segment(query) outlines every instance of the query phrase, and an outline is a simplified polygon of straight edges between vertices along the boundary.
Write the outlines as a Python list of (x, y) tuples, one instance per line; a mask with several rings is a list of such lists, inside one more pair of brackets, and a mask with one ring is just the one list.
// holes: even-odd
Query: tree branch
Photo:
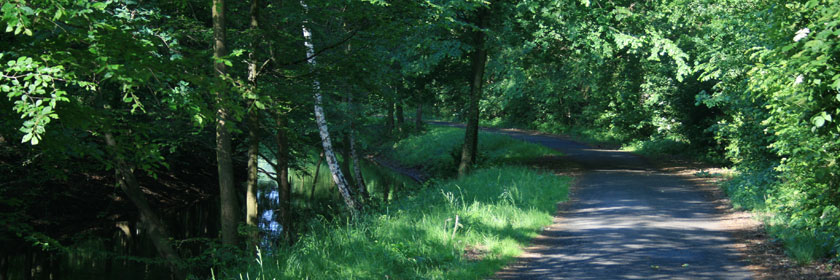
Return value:
[(355, 29), (350, 35), (343, 39), (333, 44), (327, 46), (317, 51), (312, 55), (307, 57), (303, 59), (297, 60), (290, 62), (279, 64), (279, 66), (288, 66), (303, 63), (308, 61), (316, 57), (322, 53), (326, 51), (337, 47), (342, 45), (348, 41), (352, 38), (358, 33), (359, 29)]

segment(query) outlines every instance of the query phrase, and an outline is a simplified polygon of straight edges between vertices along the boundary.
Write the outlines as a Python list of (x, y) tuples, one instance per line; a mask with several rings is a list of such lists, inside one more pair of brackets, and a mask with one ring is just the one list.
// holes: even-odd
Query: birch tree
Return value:
[[(361, 206), (352, 195), (348, 184), (343, 173), (342, 173), (332, 145), (327, 122), (324, 111), (320, 83), (316, 78), (312, 83), (312, 87), (314, 98), (314, 112), (326, 160), (335, 183), (344, 201), (354, 216), (359, 214)], [(308, 21), (305, 19), (302, 25), (302, 30), (307, 57), (307, 62), (314, 68), (317, 66), (314, 47), (311, 30), (308, 26)], [(299, 2), (306, 13), (308, 11), (308, 7), (304, 1)]]

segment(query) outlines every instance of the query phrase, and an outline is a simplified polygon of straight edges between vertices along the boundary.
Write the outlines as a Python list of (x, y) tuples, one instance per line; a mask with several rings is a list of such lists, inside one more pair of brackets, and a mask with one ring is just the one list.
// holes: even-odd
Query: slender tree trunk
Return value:
[(283, 227), (283, 232), (285, 240), (290, 244), (295, 241), (293, 239), (293, 234), (291, 204), (291, 186), (289, 180), (288, 168), (289, 158), (289, 151), (288, 138), (286, 135), (286, 122), (282, 115), (278, 113), (276, 121), (278, 131), (275, 137), (277, 151), (276, 156), (276, 160), (275, 171), (277, 175), (276, 179), (280, 194), (280, 222)]
[(317, 182), (322, 163), (325, 156), (323, 150), (319, 155), (319, 157), (316, 166), (316, 171), (315, 171), (311, 187), (310, 196), (310, 200), (311, 202), (314, 198), (314, 194), (316, 187)]
[[(478, 121), (479, 115), (478, 102), (481, 97), (485, 66), (487, 58), (487, 52), (485, 44), (485, 33), (481, 30), (474, 31), (475, 49), (472, 54), (471, 61), (472, 78), (470, 84), (469, 108), (468, 109), (467, 123), (461, 157), (457, 176), (462, 177), (468, 173), (470, 168), (475, 162), (477, 152), (478, 132)], [(478, 13), (477, 23), (479, 28), (483, 28), (485, 25), (486, 9), (481, 9)]]
[(33, 254), (31, 249), (27, 249), (27, 250), (24, 257), (24, 272), (23, 279), (26, 280), (30, 280), (33, 278), (32, 271)]
[[(321, 138), (326, 160), (330, 169), (334, 181), (345, 203), (354, 217), (358, 215), (361, 208), (361, 206), (352, 195), (349, 187), (344, 175), (339, 168), (337, 159), (333, 150), (326, 119), (322, 104), (322, 96), (320, 90), (320, 85), (317, 79), (313, 81), (313, 89), (315, 101), (314, 108), (316, 120)], [(303, 34), (308, 57), (310, 58), (308, 62), (314, 67), (316, 64), (314, 46), (312, 42), (311, 33), (307, 26), (308, 22), (305, 21), (302, 27)], [(300, 1), (301, 5), (308, 12), (308, 8), (303, 0)]]
[(404, 125), (405, 121), (404, 112), (402, 102), (396, 102), (396, 116), (397, 124), (400, 126)]
[[(223, 244), (233, 246), (237, 245), (238, 238), (237, 234), (238, 214), (239, 209), (234, 182), (231, 141), (231, 137), (228, 128), (228, 120), (227, 101), (224, 93), (218, 87), (215, 91), (216, 105), (216, 152), (219, 181), (221, 218), (221, 232)], [(219, 59), (226, 55), (226, 37), (224, 0), (213, 0), (212, 13), (214, 36), (214, 58)], [(214, 69), (220, 77), (226, 74), (226, 68), (223, 62), (214, 62)]]
[(119, 187), (126, 195), (131, 202), (136, 206), (140, 213), (140, 221), (144, 226), (146, 232), (150, 238), (159, 255), (168, 261), (173, 268), (179, 257), (169, 241), (171, 237), (162, 221), (147, 201), (133, 172), (128, 166), (123, 157), (117, 150), (117, 145), (111, 133), (109, 132), (104, 134), (106, 144), (110, 149), (113, 154), (114, 165), (116, 172)]
[(342, 172), (346, 177), (348, 181), (348, 185), (352, 190), (354, 186), (349, 182), (354, 182), (356, 181), (351, 174), (353, 174), (350, 167), (351, 157), (350, 141), (349, 134), (345, 133), (342, 138), (341, 147), (341, 153), (342, 159), (340, 162), (340, 168)]
[(386, 131), (389, 133), (393, 130), (394, 126), (394, 103), (391, 101), (389, 101), (386, 106), (387, 107), (386, 122)]
[(418, 103), (416, 111), (415, 122), (415, 127), (418, 131), (422, 129), (423, 123), (422, 119), (423, 109), (423, 105), (422, 103)]
[[(352, 120), (349, 129), (349, 141), (351, 156), (353, 163), (354, 172), (355, 176), (354, 175), (355, 182), (361, 196), (364, 201), (369, 201), (369, 195), (364, 179), (361, 169), (358, 152), (356, 147), (355, 132)], [(352, 102), (352, 96), (349, 100)]]
[(397, 125), (398, 131), (402, 134), (405, 121), (404, 114), (403, 106), (401, 101), (395, 102), (396, 106), (396, 115)]
[[(260, 145), (259, 134), (259, 115), (256, 108), (251, 108), (252, 112), (249, 112), (248, 119), (249, 126), (248, 129), (249, 135), (248, 158), (246, 192), (246, 222), (248, 226), (257, 227), (259, 222), (258, 215), (259, 210), (257, 197), (258, 187), (259, 149)], [(251, 247), (255, 246), (258, 240), (258, 233), (255, 228), (251, 228), (253, 231), (250, 236)]]
[(8, 255), (4, 254), (3, 254), (1, 255), (0, 256), (0, 280), (7, 280), (8, 270), (9, 265), (8, 262)]
[[(246, 224), (251, 226), (250, 247), (256, 246), (259, 238), (257, 229), (259, 221), (259, 213), (257, 196), (258, 188), (258, 166), (260, 142), (259, 133), (260, 128), (259, 115), (259, 109), (252, 103), (249, 109), (248, 116), (248, 129), (249, 137), (248, 158), (246, 192)], [(258, 43), (256, 38), (251, 44), (251, 51), (249, 55), (248, 70), (248, 80), (253, 91), (257, 91), (257, 59), (256, 55)], [(250, 30), (256, 33), (259, 27), (258, 22), (259, 0), (251, 0), (250, 7)]]

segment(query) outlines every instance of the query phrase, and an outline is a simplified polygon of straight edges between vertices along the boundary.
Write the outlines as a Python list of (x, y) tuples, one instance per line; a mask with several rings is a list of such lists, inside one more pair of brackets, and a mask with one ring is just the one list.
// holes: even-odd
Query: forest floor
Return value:
[[(569, 201), (562, 204), (553, 224), (545, 229), (515, 262), (495, 275), (496, 279), (610, 279), (614, 278), (651, 279), (840, 279), (837, 268), (824, 263), (798, 265), (785, 255), (781, 244), (770, 240), (759, 222), (750, 213), (734, 210), (718, 186), (722, 170), (680, 160), (667, 158), (652, 160), (627, 152), (599, 148), (576, 142), (566, 137), (516, 129), (483, 129), (546, 146), (563, 152), (565, 156), (543, 158), (533, 162), (531, 166), (559, 174), (575, 176), (576, 181), (571, 190)], [(434, 123), (439, 125), (462, 126), (450, 123)]]

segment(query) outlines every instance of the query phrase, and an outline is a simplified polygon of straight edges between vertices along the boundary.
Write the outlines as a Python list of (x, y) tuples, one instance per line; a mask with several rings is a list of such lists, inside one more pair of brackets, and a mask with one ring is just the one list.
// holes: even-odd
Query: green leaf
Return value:
[(818, 128), (824, 126), (824, 125), (826, 121), (822, 116), (816, 116), (813, 121), (814, 125)]
[(96, 9), (101, 11), (105, 9), (107, 5), (107, 3), (103, 2), (97, 2), (93, 4), (92, 3), (92, 7)]

